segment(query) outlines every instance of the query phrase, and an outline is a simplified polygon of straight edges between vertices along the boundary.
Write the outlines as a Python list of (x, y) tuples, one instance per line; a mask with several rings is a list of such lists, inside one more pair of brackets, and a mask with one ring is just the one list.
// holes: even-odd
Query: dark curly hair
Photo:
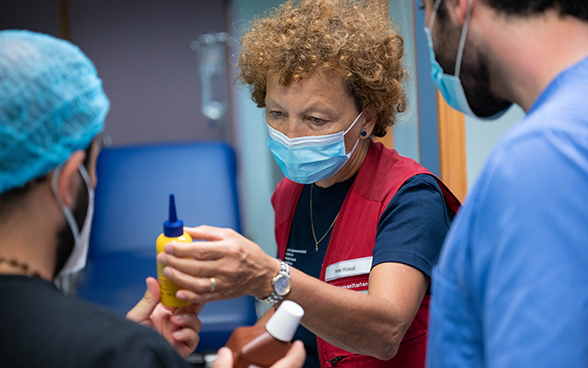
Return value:
[(300, 80), (302, 75), (319, 70), (334, 72), (342, 76), (345, 87), (360, 111), (372, 104), (378, 111), (377, 121), (372, 135), (380, 137), (386, 135), (386, 128), (395, 123), (397, 113), (405, 111), (407, 104), (406, 94), (401, 84), (407, 75), (402, 63), (403, 41), (385, 9), (375, 1), (331, 0), (302, 0), (288, 1), (264, 17), (252, 21), (241, 41), (238, 63), (239, 73), (238, 79), (243, 83), (249, 85), (253, 101), (260, 107), (265, 107), (268, 74), (274, 72), (280, 73), (279, 83), (285, 85)]

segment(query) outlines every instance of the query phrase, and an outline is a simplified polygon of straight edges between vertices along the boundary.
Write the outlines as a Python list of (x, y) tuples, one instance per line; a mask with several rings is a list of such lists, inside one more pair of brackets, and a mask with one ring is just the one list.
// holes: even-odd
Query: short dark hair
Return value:
[(482, 0), (487, 4), (498, 11), (507, 14), (523, 16), (530, 16), (540, 14), (550, 10), (556, 10), (563, 16), (571, 16), (579, 19), (588, 22), (588, 0)]

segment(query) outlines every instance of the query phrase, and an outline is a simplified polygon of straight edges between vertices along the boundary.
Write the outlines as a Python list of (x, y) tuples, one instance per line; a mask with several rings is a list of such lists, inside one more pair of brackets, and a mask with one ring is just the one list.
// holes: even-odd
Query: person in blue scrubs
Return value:
[(519, 104), (528, 114), (497, 143), (453, 224), (433, 274), (429, 345), (427, 362), (429, 367), (583, 367), (588, 365), (588, 0), (423, 0), (433, 62), (433, 79), (448, 103), (462, 112), (490, 119), (498, 116), (512, 103)]

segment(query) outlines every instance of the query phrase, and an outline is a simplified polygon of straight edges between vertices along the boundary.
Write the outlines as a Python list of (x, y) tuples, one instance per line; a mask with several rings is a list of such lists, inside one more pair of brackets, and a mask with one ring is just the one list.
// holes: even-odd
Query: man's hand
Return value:
[(201, 328), (201, 323), (197, 316), (202, 309), (203, 304), (191, 304), (185, 307), (175, 308), (165, 306), (159, 303), (160, 296), (158, 282), (152, 277), (146, 278), (147, 289), (144, 296), (133, 309), (128, 312), (126, 318), (130, 320), (151, 328), (155, 330), (163, 336), (177, 351), (184, 358), (190, 355), (195, 349), (199, 341), (199, 332)]
[[(271, 368), (301, 368), (305, 362), (306, 354), (303, 343), (300, 341), (295, 341), (292, 346), (284, 357), (271, 366)], [(211, 368), (233, 368), (233, 353), (229, 348), (223, 347), (218, 352), (218, 356)]]

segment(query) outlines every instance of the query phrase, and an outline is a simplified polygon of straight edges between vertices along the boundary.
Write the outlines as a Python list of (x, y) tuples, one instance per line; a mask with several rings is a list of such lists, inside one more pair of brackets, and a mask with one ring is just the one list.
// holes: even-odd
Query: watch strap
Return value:
[(276, 277), (283, 275), (290, 278), (290, 270), (289, 265), (279, 259), (280, 264), (280, 268), (278, 274), (272, 280), (272, 287), (273, 289), (271, 293), (266, 299), (255, 298), (259, 301), (265, 304), (272, 306), (279, 302), (279, 301), (283, 299), (284, 295), (280, 295), (276, 292), (274, 284)]

